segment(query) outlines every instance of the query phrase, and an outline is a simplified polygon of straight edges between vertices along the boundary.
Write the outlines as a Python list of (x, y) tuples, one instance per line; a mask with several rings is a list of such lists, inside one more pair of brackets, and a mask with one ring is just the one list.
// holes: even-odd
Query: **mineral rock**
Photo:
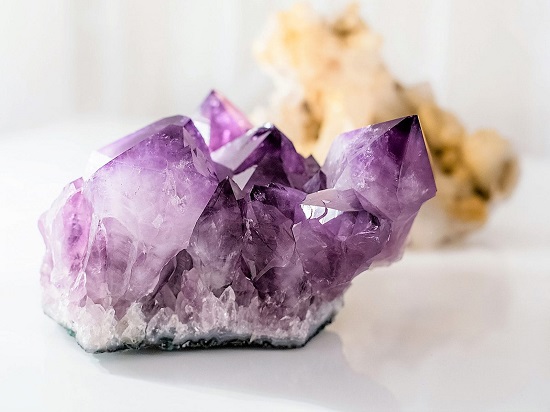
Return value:
[(41, 270), (44, 312), (70, 331), (83, 348), (91, 353), (129, 348), (156, 347), (165, 349), (217, 345), (302, 346), (327, 323), (342, 305), (342, 296), (353, 278), (373, 264), (387, 264), (399, 258), (412, 223), (422, 203), (435, 195), (435, 185), (418, 118), (412, 116), (348, 132), (338, 136), (322, 169), (313, 158), (299, 156), (290, 140), (271, 123), (253, 129), (247, 119), (222, 95), (213, 91), (202, 104), (198, 122), (206, 123), (201, 134), (190, 117), (174, 116), (156, 122), (99, 150), (92, 158), (88, 176), (70, 183), (38, 223), (47, 247)]
[(409, 87), (399, 82), (386, 67), (382, 58), (380, 37), (361, 20), (357, 4), (351, 5), (340, 15), (327, 19), (315, 13), (307, 4), (300, 3), (276, 15), (273, 23), (257, 45), (257, 58), (272, 77), (276, 86), (271, 106), (266, 110), (256, 110), (256, 120), (274, 122), (291, 137), (299, 152), (304, 155), (313, 154), (320, 162), (325, 158), (335, 136), (342, 132), (368, 124), (380, 122), (415, 113), (419, 115), (431, 154), (439, 194), (422, 209), (412, 230), (412, 243), (416, 246), (435, 246), (458, 239), (479, 228), (487, 221), (491, 206), (511, 193), (514, 187), (517, 174), (517, 159), (509, 143), (494, 131), (482, 130), (471, 134), (467, 132), (454, 115), (438, 106), (426, 85)]

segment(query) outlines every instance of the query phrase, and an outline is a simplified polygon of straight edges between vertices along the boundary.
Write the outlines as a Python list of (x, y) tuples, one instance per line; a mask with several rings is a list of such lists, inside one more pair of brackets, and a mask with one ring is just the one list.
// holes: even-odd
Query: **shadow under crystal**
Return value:
[(344, 357), (340, 339), (335, 333), (324, 331), (314, 338), (305, 347), (298, 349), (271, 349), (237, 348), (200, 349), (165, 352), (154, 350), (118, 352), (95, 355), (100, 365), (110, 373), (177, 386), (196, 386), (235, 391), (252, 395), (259, 395), (309, 403), (349, 411), (382, 410), (398, 410), (398, 405), (395, 399), (389, 391), (364, 375), (354, 372)]

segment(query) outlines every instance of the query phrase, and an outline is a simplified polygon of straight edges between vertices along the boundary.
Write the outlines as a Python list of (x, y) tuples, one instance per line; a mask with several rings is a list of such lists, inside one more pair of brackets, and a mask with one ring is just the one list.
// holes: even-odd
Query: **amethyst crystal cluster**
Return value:
[(44, 311), (71, 332), (85, 350), (95, 352), (152, 346), (168, 349), (200, 345), (265, 345), (287, 347), (301, 346), (328, 322), (342, 305), (342, 295), (354, 277), (372, 265), (390, 263), (400, 257), (408, 232), (421, 204), (435, 195), (435, 187), (424, 139), (416, 115), (347, 132), (337, 138), (322, 169), (313, 158), (303, 158), (280, 130), (269, 124), (255, 128), (227, 99), (213, 91), (201, 106), (195, 119), (179, 116), (162, 119), (97, 151), (92, 158), (88, 176), (69, 183), (49, 210), (42, 215), (39, 224), (47, 249), (41, 271)]

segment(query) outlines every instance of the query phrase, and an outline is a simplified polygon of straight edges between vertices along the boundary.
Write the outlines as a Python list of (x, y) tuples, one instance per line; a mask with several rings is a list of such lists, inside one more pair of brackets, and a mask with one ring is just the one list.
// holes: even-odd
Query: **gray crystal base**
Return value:
[[(279, 340), (261, 339), (251, 340), (251, 336), (236, 336), (232, 337), (229, 335), (223, 338), (210, 336), (195, 340), (186, 341), (180, 344), (174, 344), (173, 338), (162, 338), (154, 343), (144, 343), (137, 345), (123, 345), (116, 347), (110, 347), (103, 350), (97, 350), (93, 353), (109, 353), (127, 350), (146, 349), (157, 349), (165, 351), (171, 351), (201, 349), (226, 348), (253, 348), (276, 349), (295, 349), (303, 347), (333, 321), (336, 312), (322, 324), (303, 342), (290, 340), (286, 341), (278, 339)], [(66, 329), (70, 336), (75, 337), (75, 332), (70, 329)]]
[(330, 323), (342, 305), (341, 297), (328, 302), (319, 302), (311, 305), (305, 316), (299, 317), (285, 316), (279, 319), (262, 317), (262, 313), (254, 303), (247, 307), (241, 307), (232, 302), (222, 302), (212, 295), (206, 299), (201, 312), (195, 314), (196, 321), (181, 322), (176, 314), (169, 309), (162, 309), (151, 318), (141, 311), (141, 305), (133, 304), (122, 319), (117, 319), (112, 309), (105, 309), (99, 305), (89, 302), (82, 307), (68, 301), (53, 288), (47, 288), (44, 297), (45, 313), (66, 329), (87, 352), (98, 353), (131, 349), (152, 348), (163, 350), (176, 350), (196, 348), (231, 347), (296, 348), (303, 346), (326, 326)]

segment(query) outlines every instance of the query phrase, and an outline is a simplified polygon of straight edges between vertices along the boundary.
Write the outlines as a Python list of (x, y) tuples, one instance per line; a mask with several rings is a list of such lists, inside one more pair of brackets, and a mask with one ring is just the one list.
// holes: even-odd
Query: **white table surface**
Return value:
[(205, 411), (216, 410), (307, 411), (330, 410), (363, 411), (373, 410), (550, 411), (550, 164), (541, 160), (523, 159), (520, 184), (513, 198), (496, 210), (488, 227), (461, 245), (430, 252), (408, 251), (403, 260), (387, 268), (376, 269), (357, 277), (346, 296), (346, 304), (332, 325), (311, 341), (303, 350), (216, 349), (175, 352), (130, 352), (95, 355), (86, 354), (64, 330), (41, 313), (38, 273), (44, 247), (36, 226), (37, 216), (49, 206), (64, 184), (81, 173), (90, 150), (140, 126), (141, 122), (110, 122), (103, 119), (83, 119), (0, 136), (0, 304), (2, 320), (0, 330), (0, 410), (81, 411)]

